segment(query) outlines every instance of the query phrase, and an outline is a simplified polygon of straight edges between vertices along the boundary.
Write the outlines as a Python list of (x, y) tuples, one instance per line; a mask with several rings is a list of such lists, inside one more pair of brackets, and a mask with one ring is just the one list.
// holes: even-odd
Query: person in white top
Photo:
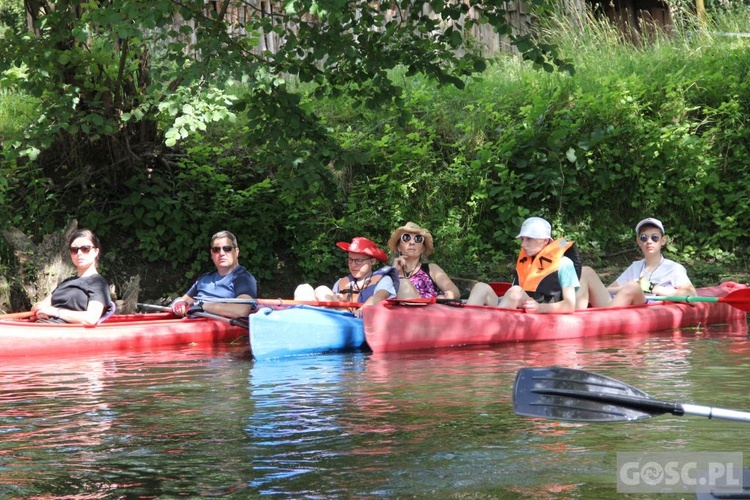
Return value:
[(645, 218), (636, 225), (637, 243), (644, 257), (643, 259), (633, 262), (612, 284), (605, 288), (598, 276), (592, 268), (586, 266), (582, 269), (581, 286), (577, 294), (577, 310), (589, 307), (614, 307), (646, 303), (651, 296), (695, 296), (697, 293), (687, 274), (686, 269), (680, 264), (664, 257), (661, 252), (667, 240), (662, 222), (654, 218)]

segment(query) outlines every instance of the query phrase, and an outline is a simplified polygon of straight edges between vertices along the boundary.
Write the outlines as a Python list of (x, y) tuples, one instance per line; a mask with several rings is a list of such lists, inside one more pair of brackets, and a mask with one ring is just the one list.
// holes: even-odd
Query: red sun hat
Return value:
[(387, 254), (382, 250), (372, 241), (363, 237), (354, 237), (351, 243), (343, 242), (338, 242), (336, 245), (343, 250), (347, 252), (358, 253), (371, 256), (381, 262), (387, 262)]

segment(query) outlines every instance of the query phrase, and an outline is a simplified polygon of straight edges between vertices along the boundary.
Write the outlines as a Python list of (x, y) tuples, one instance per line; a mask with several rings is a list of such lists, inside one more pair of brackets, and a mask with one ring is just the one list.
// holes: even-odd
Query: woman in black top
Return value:
[(95, 235), (88, 229), (79, 229), (74, 232), (69, 239), (69, 248), (72, 261), (77, 269), (77, 275), (69, 278), (60, 283), (50, 296), (32, 307), (32, 311), (36, 312), (37, 320), (57, 322), (76, 323), (91, 325), (98, 323), (110, 305), (110, 299), (109, 286), (105, 278), (100, 275), (97, 270), (98, 257), (100, 253), (99, 242)]

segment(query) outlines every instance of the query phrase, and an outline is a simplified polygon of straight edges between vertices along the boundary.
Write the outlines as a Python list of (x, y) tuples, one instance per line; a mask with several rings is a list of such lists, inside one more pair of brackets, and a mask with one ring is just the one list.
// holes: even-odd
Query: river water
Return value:
[(355, 353), (304, 357), (254, 363), (244, 346), (189, 347), (152, 353), (0, 362), (0, 498), (252, 498), (262, 496), (276, 498), (607, 498), (617, 496), (617, 452), (750, 452), (750, 423), (664, 415), (641, 421), (621, 423), (576, 423), (524, 418), (513, 414), (511, 390), (516, 372), (520, 367), (558, 365), (585, 369), (618, 378), (662, 400), (749, 410), (750, 346), (746, 332), (714, 328), (706, 330), (681, 330), (649, 335), (622, 335), (578, 340), (388, 354)]

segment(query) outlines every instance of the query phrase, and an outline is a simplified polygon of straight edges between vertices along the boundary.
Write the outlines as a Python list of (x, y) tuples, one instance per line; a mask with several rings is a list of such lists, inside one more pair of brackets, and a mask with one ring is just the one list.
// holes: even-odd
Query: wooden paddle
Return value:
[[(192, 313), (191, 316), (213, 319), (215, 319), (230, 323), (231, 325), (245, 328), (249, 328), (249, 321), (245, 318), (229, 318), (204, 311), (200, 312)], [(137, 306), (141, 308), (173, 313), (172, 312), (171, 308), (166, 306), (156, 305), (144, 303), (137, 303)]]
[(688, 303), (693, 302), (714, 302), (727, 303), (734, 307), (747, 312), (750, 312), (750, 288), (743, 288), (745, 289), (736, 290), (723, 297), (710, 297), (688, 296), (662, 296), (648, 297), (652, 300), (680, 302), (684, 302)]
[(750, 422), (750, 412), (740, 411), (688, 404), (659, 401), (651, 398), (648, 394), (625, 383), (612, 378), (595, 373), (581, 370), (558, 367), (546, 367), (542, 368), (522, 368), (517, 373), (513, 391), (514, 411), (519, 415), (552, 419), (597, 422), (630, 421), (667, 413), (679, 416), (686, 415), (693, 415), (737, 421)]
[(27, 311), (25, 312), (11, 313), (5, 314), (1, 314), (0, 316), (0, 320), (5, 319), (19, 319), (28, 318), (32, 317), (36, 315), (36, 313), (31, 311)]

